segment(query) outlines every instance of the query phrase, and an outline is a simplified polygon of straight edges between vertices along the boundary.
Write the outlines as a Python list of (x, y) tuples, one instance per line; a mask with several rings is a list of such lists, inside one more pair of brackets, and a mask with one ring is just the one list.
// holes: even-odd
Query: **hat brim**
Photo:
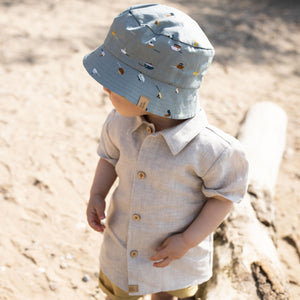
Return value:
[[(162, 117), (168, 117), (174, 119), (185, 119), (193, 117), (199, 109), (198, 89), (186, 89), (177, 87), (154, 79), (129, 66), (121, 61), (112, 54), (102, 45), (89, 54), (84, 57), (83, 64), (87, 71), (95, 80), (108, 89), (119, 95), (124, 97), (134, 104), (143, 108), (149, 112)], [(150, 68), (152, 66), (144, 66)]]

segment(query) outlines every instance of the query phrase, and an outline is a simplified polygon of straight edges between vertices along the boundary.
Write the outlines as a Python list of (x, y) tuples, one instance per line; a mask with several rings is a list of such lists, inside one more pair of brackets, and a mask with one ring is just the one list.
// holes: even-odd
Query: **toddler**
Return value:
[[(225, 218), (234, 203), (242, 199), (246, 190), (248, 165), (240, 144), (235, 138), (208, 124), (204, 111), (199, 105), (198, 92), (202, 79), (214, 56), (214, 49), (204, 33), (195, 21), (179, 10), (161, 4), (149, 4), (130, 7), (115, 18), (103, 44), (84, 58), (84, 65), (89, 74), (102, 85), (115, 109), (108, 116), (103, 126), (98, 152), (100, 157), (91, 189), (87, 212), (88, 223), (95, 230), (104, 233), (100, 257), (99, 285), (110, 300), (137, 299), (146, 294), (152, 294), (152, 299), (189, 298), (195, 295), (198, 285), (208, 280), (212, 275), (213, 232)], [(116, 178), (120, 180), (111, 198), (105, 226), (102, 222), (105, 217), (105, 199)]]

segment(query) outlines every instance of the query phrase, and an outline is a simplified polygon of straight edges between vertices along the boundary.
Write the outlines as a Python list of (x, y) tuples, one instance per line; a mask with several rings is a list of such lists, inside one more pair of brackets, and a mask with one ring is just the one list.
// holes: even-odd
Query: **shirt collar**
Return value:
[[(167, 143), (170, 150), (174, 156), (178, 154), (181, 150), (199, 134), (203, 128), (205, 128), (208, 123), (204, 110), (200, 109), (196, 116), (187, 120), (176, 126), (169, 129), (163, 130), (157, 133), (157, 135), (162, 135)], [(150, 123), (146, 121), (143, 117), (136, 117), (135, 123), (133, 125), (131, 132), (135, 131), (144, 124), (149, 125)]]

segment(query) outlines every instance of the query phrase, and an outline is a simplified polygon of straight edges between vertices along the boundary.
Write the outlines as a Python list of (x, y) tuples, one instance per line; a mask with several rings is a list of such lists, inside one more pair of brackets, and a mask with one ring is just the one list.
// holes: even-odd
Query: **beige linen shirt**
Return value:
[(199, 213), (207, 198), (219, 195), (234, 202), (239, 202), (245, 193), (247, 178), (248, 165), (239, 141), (208, 124), (203, 109), (195, 117), (187, 120), (177, 126), (155, 133), (155, 128), (142, 117), (123, 117), (113, 109), (102, 128), (101, 141), (98, 148), (99, 155), (115, 166), (119, 181), (110, 201), (100, 257), (100, 268), (113, 283), (131, 295), (139, 295), (180, 289), (207, 281), (212, 274), (213, 235), (211, 234), (197, 246), (189, 250), (185, 256), (164, 268), (155, 268), (149, 258), (155, 253), (158, 246), (169, 236), (184, 231)]

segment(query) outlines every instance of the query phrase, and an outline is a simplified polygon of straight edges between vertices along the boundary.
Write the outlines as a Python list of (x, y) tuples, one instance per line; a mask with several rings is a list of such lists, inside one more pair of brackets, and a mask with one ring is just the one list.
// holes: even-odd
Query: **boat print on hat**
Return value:
[(96, 68), (94, 67), (92, 70), (92, 74), (95, 75), (99, 76), (100, 78), (100, 76)]
[(198, 46), (198, 42), (194, 40), (193, 42), (193, 46), (196, 47)]
[(144, 64), (139, 64), (141, 65), (145, 68), (149, 70), (153, 70), (154, 68), (152, 64), (152, 63), (145, 62)]
[(105, 52), (101, 47), (99, 56), (101, 57), (105, 56)]
[(146, 46), (150, 48), (159, 53), (161, 52), (155, 48), (155, 44), (154, 43), (156, 39), (154, 37), (152, 40), (146, 43)]
[(157, 98), (161, 99), (162, 97), (162, 95), (158, 86), (156, 84), (156, 87), (158, 91)]
[(171, 45), (171, 49), (174, 51), (179, 52), (181, 51), (181, 46), (177, 44), (173, 44), (175, 45)]
[(196, 72), (193, 72), (194, 77), (195, 76), (199, 74), (200, 72), (198, 68)]
[(119, 69), (118, 67), (118, 72), (121, 76), (122, 75), (124, 74), (124, 70), (121, 66), (119, 62), (118, 65)]
[(172, 13), (169, 14), (165, 16), (168, 17), (174, 16), (174, 13), (170, 12)]
[(141, 73), (140, 72), (137, 76), (138, 78), (141, 82), (145, 82), (145, 78), (143, 74)]
[(178, 69), (184, 69), (184, 67), (183, 63), (179, 63), (177, 66)]
[(153, 41), (149, 41), (146, 45), (148, 45), (146, 46), (152, 49), (154, 49), (154, 45)]
[(166, 114), (163, 116), (167, 117), (171, 117), (171, 111), (169, 109)]
[(121, 48), (121, 53), (127, 56), (129, 56), (127, 52), (126, 48)]

